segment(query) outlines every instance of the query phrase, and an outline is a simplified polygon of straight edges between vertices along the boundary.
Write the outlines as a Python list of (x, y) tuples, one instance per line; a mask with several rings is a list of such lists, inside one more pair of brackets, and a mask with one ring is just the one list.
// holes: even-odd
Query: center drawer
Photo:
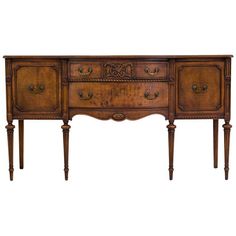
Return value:
[(168, 62), (145, 62), (140, 61), (136, 62), (128, 61), (101, 61), (88, 61), (87, 62), (81, 61), (70, 61), (68, 66), (69, 80), (72, 81), (85, 81), (83, 82), (90, 81), (111, 81), (134, 80), (168, 80), (169, 69)]
[(133, 83), (125, 82), (114, 83), (102, 82), (75, 82), (69, 84), (69, 106), (72, 108), (135, 108), (164, 107), (168, 107), (168, 82), (153, 82), (147, 83), (137, 82)]

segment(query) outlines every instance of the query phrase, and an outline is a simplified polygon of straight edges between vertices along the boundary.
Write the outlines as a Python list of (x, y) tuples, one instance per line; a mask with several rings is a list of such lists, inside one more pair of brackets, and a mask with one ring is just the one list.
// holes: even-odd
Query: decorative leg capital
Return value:
[(177, 126), (172, 123), (171, 122), (168, 126), (167, 124), (168, 131), (174, 131), (176, 127)]
[(16, 126), (11, 123), (9, 123), (9, 124), (4, 127), (6, 128), (8, 132), (12, 132), (14, 129), (15, 127)]
[(229, 130), (229, 132), (232, 127), (231, 123), (230, 125), (229, 122), (227, 122), (222, 126), (224, 129), (225, 130)]
[(68, 130), (72, 127), (71, 126), (67, 124), (64, 124), (60, 127), (63, 129), (63, 133), (65, 131), (70, 131)]

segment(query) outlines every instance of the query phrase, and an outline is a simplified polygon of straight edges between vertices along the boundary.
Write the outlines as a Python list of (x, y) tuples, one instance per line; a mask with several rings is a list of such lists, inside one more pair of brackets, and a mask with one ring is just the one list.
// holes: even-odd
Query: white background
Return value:
[[(56, 235), (83, 236), (130, 236), (179, 235), (183, 236), (218, 235), (236, 236), (236, 193), (235, 128), (231, 131), (230, 179), (225, 182), (223, 167), (223, 139), (222, 120), (219, 129), (219, 169), (213, 169), (212, 131), (212, 120), (176, 121), (175, 152), (175, 169), (173, 182), (168, 180), (168, 139), (166, 126), (168, 122), (160, 115), (153, 115), (135, 122), (129, 121), (120, 122), (108, 121), (101, 121), (85, 116), (76, 116), (71, 123), (70, 142), (70, 165), (69, 182), (64, 182), (63, 163), (62, 121), (25, 121), (25, 170), (19, 170), (18, 157), (18, 126), (15, 120), (15, 181), (9, 182), (7, 148), (5, 104), (5, 76), (4, 59), (0, 60), (0, 89), (1, 93), (0, 120), (0, 235), (5, 236), (21, 235), (28, 236)], [(213, 1), (202, 0), (194, 1), (186, 0), (170, 1), (92, 0), (82, 1), (70, 0), (64, 1), (0, 0), (0, 57), (6, 54), (76, 54), (80, 55), (115, 54), (236, 54), (236, 15), (235, 0)], [(233, 58), (232, 73), (232, 122), (234, 126), (235, 111), (234, 106), (235, 92), (234, 69), (236, 64)]]

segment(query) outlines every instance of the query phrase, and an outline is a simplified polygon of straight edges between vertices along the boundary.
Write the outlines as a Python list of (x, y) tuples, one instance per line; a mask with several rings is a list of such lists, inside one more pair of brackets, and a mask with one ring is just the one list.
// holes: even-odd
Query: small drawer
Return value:
[(69, 65), (69, 78), (70, 80), (93, 79), (97, 79), (101, 78), (101, 67), (100, 63), (96, 62), (70, 62)]
[(151, 62), (153, 63), (145, 62), (138, 62), (136, 66), (136, 76), (137, 78), (150, 79), (166, 79), (168, 75), (168, 63), (162, 62)]
[(86, 82), (77, 82), (69, 84), (69, 106), (72, 108), (147, 108), (156, 107), (160, 108), (164, 107), (168, 107), (168, 83), (163, 82), (137, 83), (122, 82), (118, 83), (114, 83), (96, 82), (92, 83)]

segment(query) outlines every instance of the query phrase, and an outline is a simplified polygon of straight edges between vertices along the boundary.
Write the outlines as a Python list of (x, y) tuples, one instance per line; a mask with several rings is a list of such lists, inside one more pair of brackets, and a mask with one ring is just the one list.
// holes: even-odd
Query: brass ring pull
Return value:
[(208, 88), (208, 86), (209, 85), (205, 84), (200, 85), (194, 84), (192, 86), (192, 91), (197, 94), (199, 94), (207, 92)]
[(159, 72), (161, 70), (157, 67), (155, 67), (155, 68), (152, 72), (151, 69), (149, 67), (145, 67), (144, 70), (144, 72), (148, 74), (149, 75), (153, 76)]
[(33, 94), (40, 94), (44, 92), (45, 88), (46, 87), (42, 84), (35, 85), (31, 84), (28, 86), (28, 91), (29, 91)]
[(93, 96), (93, 92), (91, 91), (88, 92), (87, 96), (84, 95), (83, 91), (79, 90), (78, 94), (80, 99), (83, 100), (90, 100)]
[(78, 68), (80, 75), (84, 76), (88, 76), (93, 72), (93, 68), (92, 67), (88, 67), (87, 72), (84, 72), (84, 69), (81, 67), (79, 67), (79, 70)]
[(145, 91), (144, 95), (144, 99), (145, 98), (148, 100), (153, 100), (157, 98), (158, 96), (159, 98), (159, 92), (155, 92), (154, 94), (150, 94), (150, 92), (149, 91)]

